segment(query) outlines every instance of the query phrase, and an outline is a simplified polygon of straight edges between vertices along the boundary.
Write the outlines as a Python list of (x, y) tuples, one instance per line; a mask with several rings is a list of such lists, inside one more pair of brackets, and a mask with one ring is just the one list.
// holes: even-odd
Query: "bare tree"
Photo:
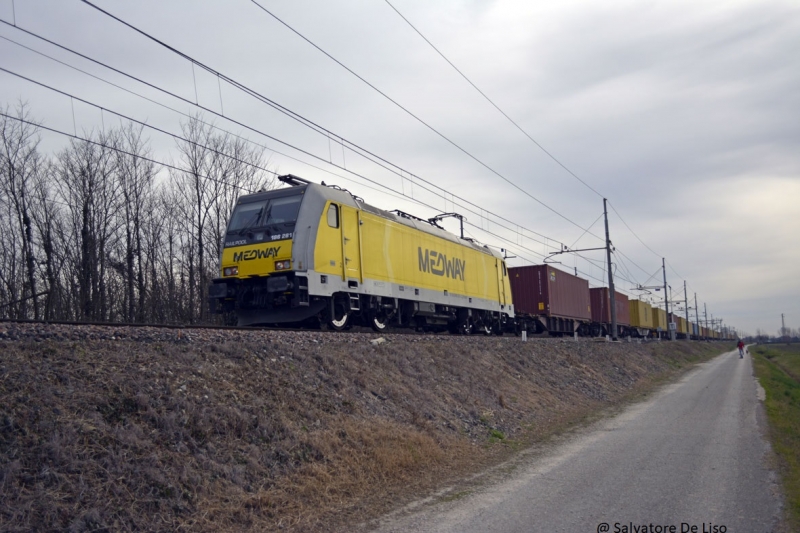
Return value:
[(0, 117), (0, 188), (8, 207), (9, 225), (6, 237), (19, 242), (21, 257), (24, 266), (25, 280), (21, 290), (12, 290), (21, 302), (19, 315), (26, 316), (27, 299), (31, 300), (35, 319), (39, 319), (39, 307), (37, 297), (35, 254), (31, 213), (31, 189), (34, 175), (40, 170), (41, 157), (38, 151), (39, 138), (38, 127), (31, 117), (26, 104), (20, 102), (13, 111), (5, 106), (4, 115), (13, 115), (17, 118)]
[(5, 237), (0, 240), (0, 316), (63, 319), (187, 322), (207, 320), (206, 293), (210, 278), (216, 274), (226, 226), (239, 194), (272, 188), (263, 151), (237, 136), (220, 133), (198, 116), (181, 125), (185, 141), (178, 142), (179, 171), (171, 170), (169, 183), (156, 186), (157, 166), (151, 160), (149, 144), (140, 126), (127, 125), (107, 133), (86, 133), (87, 141), (75, 140), (50, 159), (38, 152), (39, 129), (25, 105), (20, 104), (12, 111), (5, 107), (6, 118), (0, 120), (0, 233)]
[(42, 275), (47, 289), (45, 297), (43, 317), (47, 320), (51, 320), (61, 317), (64, 311), (63, 306), (64, 288), (61, 282), (61, 274), (64, 264), (64, 243), (66, 238), (61, 209), (55, 196), (55, 192), (51, 186), (52, 178), (56, 175), (55, 168), (49, 162), (34, 176), (33, 191), (32, 216), (37, 233), (40, 252), (44, 256), (44, 261), (39, 263), (44, 267)]
[(179, 164), (184, 170), (170, 173), (176, 185), (181, 200), (177, 204), (186, 223), (188, 234), (191, 240), (191, 249), (188, 255), (188, 320), (193, 323), (197, 317), (203, 319), (203, 308), (202, 304), (207, 276), (206, 269), (206, 229), (212, 208), (223, 188), (223, 183), (213, 178), (213, 152), (210, 146), (213, 141), (213, 129), (201, 122), (198, 116), (181, 125), (183, 136), (187, 141), (178, 141)]
[(116, 229), (114, 225), (119, 202), (116, 182), (113, 175), (116, 163), (112, 150), (107, 147), (108, 136), (101, 134), (89, 135), (90, 141), (71, 141), (69, 147), (58, 154), (57, 171), (59, 192), (68, 207), (71, 238), (75, 245), (71, 258), (73, 270), (78, 287), (76, 315), (80, 318), (94, 320), (105, 320), (110, 319), (106, 272), (108, 265), (108, 252)]
[(124, 314), (127, 321), (143, 321), (146, 294), (142, 244), (143, 236), (143, 224), (148, 214), (145, 208), (150, 204), (153, 193), (154, 180), (157, 170), (152, 160), (151, 153), (146, 141), (142, 135), (143, 127), (129, 124), (118, 131), (113, 140), (116, 151), (116, 172), (117, 186), (121, 195), (120, 224), (124, 231), (124, 268), (126, 307)]
[(0, 233), (7, 237), (0, 239), (0, 316), (15, 318), (21, 317), (19, 306), (21, 298), (20, 294), (22, 290), (19, 281), (19, 270), (22, 263), (19, 251), (19, 232), (17, 227), (13, 222), (14, 218), (12, 206), (3, 195), (0, 199)]

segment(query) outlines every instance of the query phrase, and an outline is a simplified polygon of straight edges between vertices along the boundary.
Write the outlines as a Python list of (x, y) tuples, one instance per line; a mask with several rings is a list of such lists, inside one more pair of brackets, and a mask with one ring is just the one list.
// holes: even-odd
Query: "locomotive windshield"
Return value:
[(237, 206), (232, 216), (227, 234), (242, 234), (253, 229), (264, 228), (268, 226), (279, 225), (283, 227), (293, 225), (296, 221), (301, 201), (303, 195), (294, 195), (278, 197), (260, 201), (241, 204)]

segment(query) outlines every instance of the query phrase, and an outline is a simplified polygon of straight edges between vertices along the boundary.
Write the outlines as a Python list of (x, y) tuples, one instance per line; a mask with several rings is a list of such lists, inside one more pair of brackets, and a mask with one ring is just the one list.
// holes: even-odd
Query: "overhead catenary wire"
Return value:
[[(490, 104), (542, 151), (569, 174), (597, 195), (602, 197), (604, 196), (578, 176), (536, 140), (502, 109), (482, 90), (437, 47), (406, 17), (388, 0), (384, 0), (391, 9), (401, 18), (449, 65)], [(636, 234), (622, 217), (612, 204), (612, 208), (622, 222), (640, 242), (652, 252), (654, 253)], [(647, 272), (632, 260), (628, 258), (631, 263), (646, 273)], [(573, 247), (583, 235), (580, 236), (571, 247)], [(598, 221), (596, 220), (588, 229), (589, 229)], [(628, 270), (629, 277), (635, 277), (630, 274)]]
[(594, 193), (602, 198), (604, 196), (578, 176), (535, 139), (502, 109), (474, 83), (451, 61), (404, 16), (389, 0), (384, 0), (388, 5), (446, 62), (470, 85), (499, 112), (544, 153), (568, 173)]
[(645, 243), (632, 229), (627, 223), (613, 205), (610, 201), (608, 202), (612, 209), (627, 228), (641, 244), (657, 257), (662, 257), (664, 256), (656, 252)]
[[(277, 172), (219, 151), (214, 148), (196, 142), (169, 131), (151, 125), (110, 109), (52, 87), (4, 68), (0, 67), (1, 71), (45, 88), (98, 109), (112, 114), (141, 126), (166, 135), (175, 139), (183, 141), (213, 152), (218, 155), (258, 169), (277, 176)], [(134, 156), (144, 160), (149, 161), (164, 167), (185, 172), (187, 170), (152, 159), (132, 154), (96, 141), (65, 132), (33, 122), (20, 120), (22, 122), (57, 134), (69, 136), (74, 139), (105, 147), (124, 154)], [(364, 187), (373, 190), (398, 197), (403, 197), (389, 188), (381, 186), (384, 190), (359, 183)], [(417, 200), (411, 200), (421, 205), (434, 209), (434, 207)], [(198, 176), (218, 183), (223, 183), (208, 176)], [(0, 113), (0, 116), (4, 116), (18, 120), (18, 118)], [(248, 192), (253, 192), (239, 186), (235, 187)], [(348, 178), (333, 174), (348, 181), (353, 181)]]
[[(117, 116), (128, 121), (169, 136), (177, 140), (183, 141), (208, 150), (220, 156), (228, 158), (237, 162), (251, 166), (260, 170), (277, 176), (278, 173), (250, 162), (245, 161), (232, 155), (222, 152), (212, 147), (206, 146), (176, 134), (146, 123), (105, 107), (99, 105), (79, 97), (37, 81), (12, 71), (0, 66), (0, 71), (4, 72), (40, 86), (47, 89), (80, 102)], [(49, 131), (55, 131), (50, 128)]]
[[(403, 111), (447, 142), (483, 167), (550, 211), (570, 223), (581, 229), (585, 229), (580, 225), (534, 196), (530, 193), (464, 148), (394, 99), (337, 59), (269, 10), (254, 0), (250, 1), (316, 49), (360, 80)], [(90, 5), (94, 5), (86, 0), (81, 0)], [(599, 236), (592, 234), (599, 239)]]
[[(277, 176), (277, 173), (270, 170), (236, 158), (162, 129), (137, 120), (120, 113), (54, 88), (26, 77), (4, 68), (0, 66), (0, 70), (68, 97), (76, 99), (81, 102), (116, 115), (124, 119), (177, 139), (192, 143), (202, 148), (206, 148), (213, 151), (219, 155), (232, 158), (241, 163), (255, 167)], [(136, 157), (173, 170), (184, 172), (186, 170), (151, 158), (138, 156), (112, 146), (83, 137), (32, 122), (22, 121), (48, 131), (82, 141), (107, 148), (114, 151)], [(466, 223), (471, 226), (482, 231), (503, 242), (512, 243), (509, 239), (471, 223)], [(417, 204), (432, 209), (436, 208), (418, 199), (411, 199)], [(222, 183), (209, 176), (197, 175), (201, 178), (219, 183)], [(526, 247), (521, 247), (534, 254), (542, 256), (538, 252)], [(392, 192), (397, 192), (381, 184), (377, 185)], [(239, 187), (242, 191), (246, 189)], [(9, 116), (3, 114), (0, 116)]]
[[(266, 136), (269, 138), (271, 138), (274, 140), (283, 144), (287, 144), (285, 143), (279, 139), (276, 139), (272, 137), (265, 135)], [(527, 231), (532, 232), (530, 233), (541, 235), (536, 232), (533, 231), (526, 228), (523, 228)], [(549, 240), (552, 240), (556, 242), (558, 242), (558, 240), (550, 238), (551, 237), (545, 237)], [(200, 108), (203, 109), (206, 109), (202, 106), (197, 105), (197, 103), (196, 103), (193, 104)], [(498, 216), (495, 214), (484, 210), (485, 212), (490, 214), (494, 216)], [(249, 129), (253, 130), (253, 128), (249, 128), (249, 127), (240, 123), (238, 124), (248, 128)], [(515, 231), (511, 228), (510, 228), (503, 226), (506, 229), (510, 231)], [(302, 152), (312, 156), (313, 157), (314, 157), (313, 154), (308, 154), (308, 153), (301, 150), (300, 151)], [(298, 149), (299, 148), (289, 145), (287, 145), (294, 149)], [(257, 132), (260, 134), (264, 135), (264, 133), (262, 132)], [(547, 243), (541, 243), (544, 244), (545, 246), (549, 246), (548, 245)], [(428, 192), (433, 192), (428, 189), (427, 188)], [(529, 238), (531, 237), (525, 236), (525, 238)], [(136, 80), (141, 82), (143, 81), (141, 80)], [(147, 84), (151, 86), (153, 85), (151, 84)], [(304, 162), (302, 163), (309, 164), (305, 162)], [(87, 59), (92, 59), (87, 57)], [(505, 219), (503, 219), (507, 221), (509, 220)], [(314, 167), (317, 168), (321, 168), (319, 167)], [(120, 71), (116, 70), (119, 72), (122, 72)], [(159, 90), (163, 90), (161, 89), (159, 88)], [(346, 179), (348, 178), (344, 178), (342, 179)], [(616, 213), (616, 209), (614, 209), (615, 211)], [(537, 253), (537, 255), (541, 255), (539, 254)], [(618, 211), (617, 214), (619, 215)], [(350, 148), (349, 145), (348, 148)], [(362, 176), (361, 176), (362, 178), (364, 177)], [(59, 46), (61, 45), (56, 45)], [(226, 82), (228, 81), (227, 79)], [(172, 95), (175, 96), (177, 95)], [(210, 111), (212, 110), (207, 110)], [(228, 117), (223, 117), (226, 118)], [(342, 169), (345, 170), (347, 169)], [(424, 187), (422, 188), (425, 189)], [(627, 222), (626, 225), (627, 227)], [(24, 29), (23, 31), (25, 31)], [(86, 57), (85, 55), (84, 57)], [(126, 73), (125, 75), (127, 75)], [(145, 81), (144, 83), (146, 83)], [(269, 147), (268, 149), (270, 149)], [(410, 172), (409, 174), (411, 174)], [(519, 231), (518, 229), (517, 231)], [(637, 237), (638, 239), (638, 236)]]
[[(232, 79), (209, 66), (180, 51), (168, 44), (141, 29), (86, 0), (80, 1), (118, 22), (212, 74), (220, 77), (233, 86), (278, 110), (298, 119), (322, 134), (329, 134), (333, 133), (319, 125), (264, 96), (252, 89)], [(376, 90), (457, 148), (482, 165), (558, 216), (580, 229), (585, 229), (580, 225), (549, 206), (512, 182), (442, 134), (414, 115), (366, 81), (280, 19), (254, 1), (252, 2), (316, 48)], [(389, 164), (386, 160), (338, 135), (333, 134), (342, 140), (343, 146), (345, 141), (355, 152), (362, 151), (380, 159)], [(592, 234), (596, 238), (602, 240), (599, 236)]]
[[(391, 9), (401, 18), (449, 65), (471, 86), (488, 102), (532, 142), (556, 163), (572, 176), (597, 195), (602, 197), (603, 195), (587, 183), (572, 171), (549, 151), (548, 151), (503, 110), (460, 69), (446, 56), (406, 17), (388, 0), (384, 0)], [(651, 252), (660, 257), (661, 256), (648, 247), (630, 227), (613, 205), (610, 205), (619, 218), (632, 234)], [(632, 264), (647, 274), (647, 272), (631, 259), (627, 258)], [(624, 267), (629, 277), (633, 277), (628, 269)], [(619, 251), (621, 257), (627, 257)], [(580, 238), (572, 245), (573, 248)], [(588, 227), (591, 228), (597, 221)]]
[[(63, 136), (79, 141), (84, 142), (119, 153), (158, 165), (162, 167), (182, 172), (187, 172), (187, 170), (140, 154), (136, 154), (114, 146), (88, 138), (46, 126), (42, 124), (10, 115), (0, 111), (0, 117), (4, 117), (10, 119)], [(226, 185), (231, 185), (241, 190), (248, 191), (245, 187), (230, 184), (221, 181), (215, 178), (205, 175), (196, 174), (199, 178)], [(275, 174), (273, 171), (266, 171)]]
[[(202, 105), (140, 78), (127, 73), (121, 70), (76, 51), (23, 28), (14, 27), (25, 33), (94, 63), (151, 88), (198, 108), (213, 115), (233, 123), (297, 151), (362, 179), (373, 182), (362, 175), (309, 152), (266, 133)], [(378, 158), (378, 161), (373, 160), (358, 151), (363, 149), (332, 132), (323, 128), (327, 136), (333, 135), (337, 137), (341, 140), (343, 147), (347, 144), (348, 149), (364, 157), (385, 169), (401, 177), (401, 179), (406, 179), (405, 173), (412, 182), (416, 179), (447, 194), (446, 190), (421, 177), (367, 151), (364, 152), (370, 156)], [(559, 240), (542, 234), (528, 228), (525, 228), (502, 216), (484, 209), (476, 204), (450, 192), (451, 197), (461, 201), (480, 210), (482, 212), (468, 211), (480, 216), (484, 216), (481, 212), (489, 214), (496, 218), (517, 226), (522, 229), (530, 233), (555, 242), (560, 242)], [(306, 125), (310, 124), (314, 124), (314, 129), (321, 128), (313, 123), (285, 108), (283, 108), (277, 104), (273, 105), (269, 104), (274, 108), (288, 115)], [(417, 186), (431, 193), (441, 197), (441, 195), (423, 186), (418, 183)], [(218, 74), (229, 84), (233, 81), (214, 70), (215, 75)], [(529, 236), (525, 237), (529, 239), (549, 247), (547, 242), (543, 243)], [(156, 102), (146, 97), (142, 97), (148, 100), (163, 106), (164, 105)], [(123, 89), (133, 94), (138, 94), (126, 89)], [(413, 199), (413, 192), (411, 196), (405, 196)], [(7, 22), (0, 20), (0, 22), (7, 24)], [(182, 57), (185, 55), (177, 51)], [(166, 109), (172, 109), (165, 105)], [(90, 73), (90, 76), (96, 77)], [(266, 148), (274, 151), (272, 148)], [(462, 204), (460, 207), (465, 208)]]
[[(189, 119), (196, 121), (204, 126), (211, 128), (258, 147), (269, 151), (328, 174), (352, 183), (356, 183), (370, 190), (375, 190), (401, 199), (402, 195), (388, 193), (352, 179), (322, 167), (280, 151), (270, 146), (265, 145), (209, 122), (205, 121), (201, 118), (179, 110), (98, 76), (13, 40), (0, 34), (0, 39), (5, 40), (55, 62), (142, 99)], [(12, 72), (6, 71), (9, 73), (45, 87), (50, 88), (45, 85)], [(84, 100), (82, 101), (101, 110), (101, 120), (104, 108), (91, 102)], [(150, 125), (131, 118), (125, 117), (151, 129), (156, 129)], [(108, 109), (105, 110), (123, 117), (125, 116)], [(170, 136), (175, 137), (172, 132), (162, 132)]]

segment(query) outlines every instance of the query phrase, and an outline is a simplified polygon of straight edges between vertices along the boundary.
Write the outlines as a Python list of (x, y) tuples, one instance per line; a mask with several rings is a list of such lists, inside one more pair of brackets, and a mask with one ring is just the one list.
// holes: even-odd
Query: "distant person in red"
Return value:
[(743, 358), (744, 352), (745, 343), (740, 339), (737, 345), (739, 350), (740, 358)]

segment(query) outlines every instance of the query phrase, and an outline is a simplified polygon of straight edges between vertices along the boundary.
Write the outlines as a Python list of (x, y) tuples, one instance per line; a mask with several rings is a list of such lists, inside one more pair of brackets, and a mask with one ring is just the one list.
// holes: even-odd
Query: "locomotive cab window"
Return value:
[(327, 216), (327, 221), (328, 225), (332, 228), (339, 228), (339, 223), (338, 208), (336, 204), (331, 204), (328, 209)]
[[(228, 228), (228, 234), (242, 234), (253, 229), (280, 225), (283, 229), (295, 225), (302, 198), (302, 195), (296, 195), (274, 197), (259, 201), (245, 203), (237, 205)], [(277, 231), (286, 231), (280, 229)]]

